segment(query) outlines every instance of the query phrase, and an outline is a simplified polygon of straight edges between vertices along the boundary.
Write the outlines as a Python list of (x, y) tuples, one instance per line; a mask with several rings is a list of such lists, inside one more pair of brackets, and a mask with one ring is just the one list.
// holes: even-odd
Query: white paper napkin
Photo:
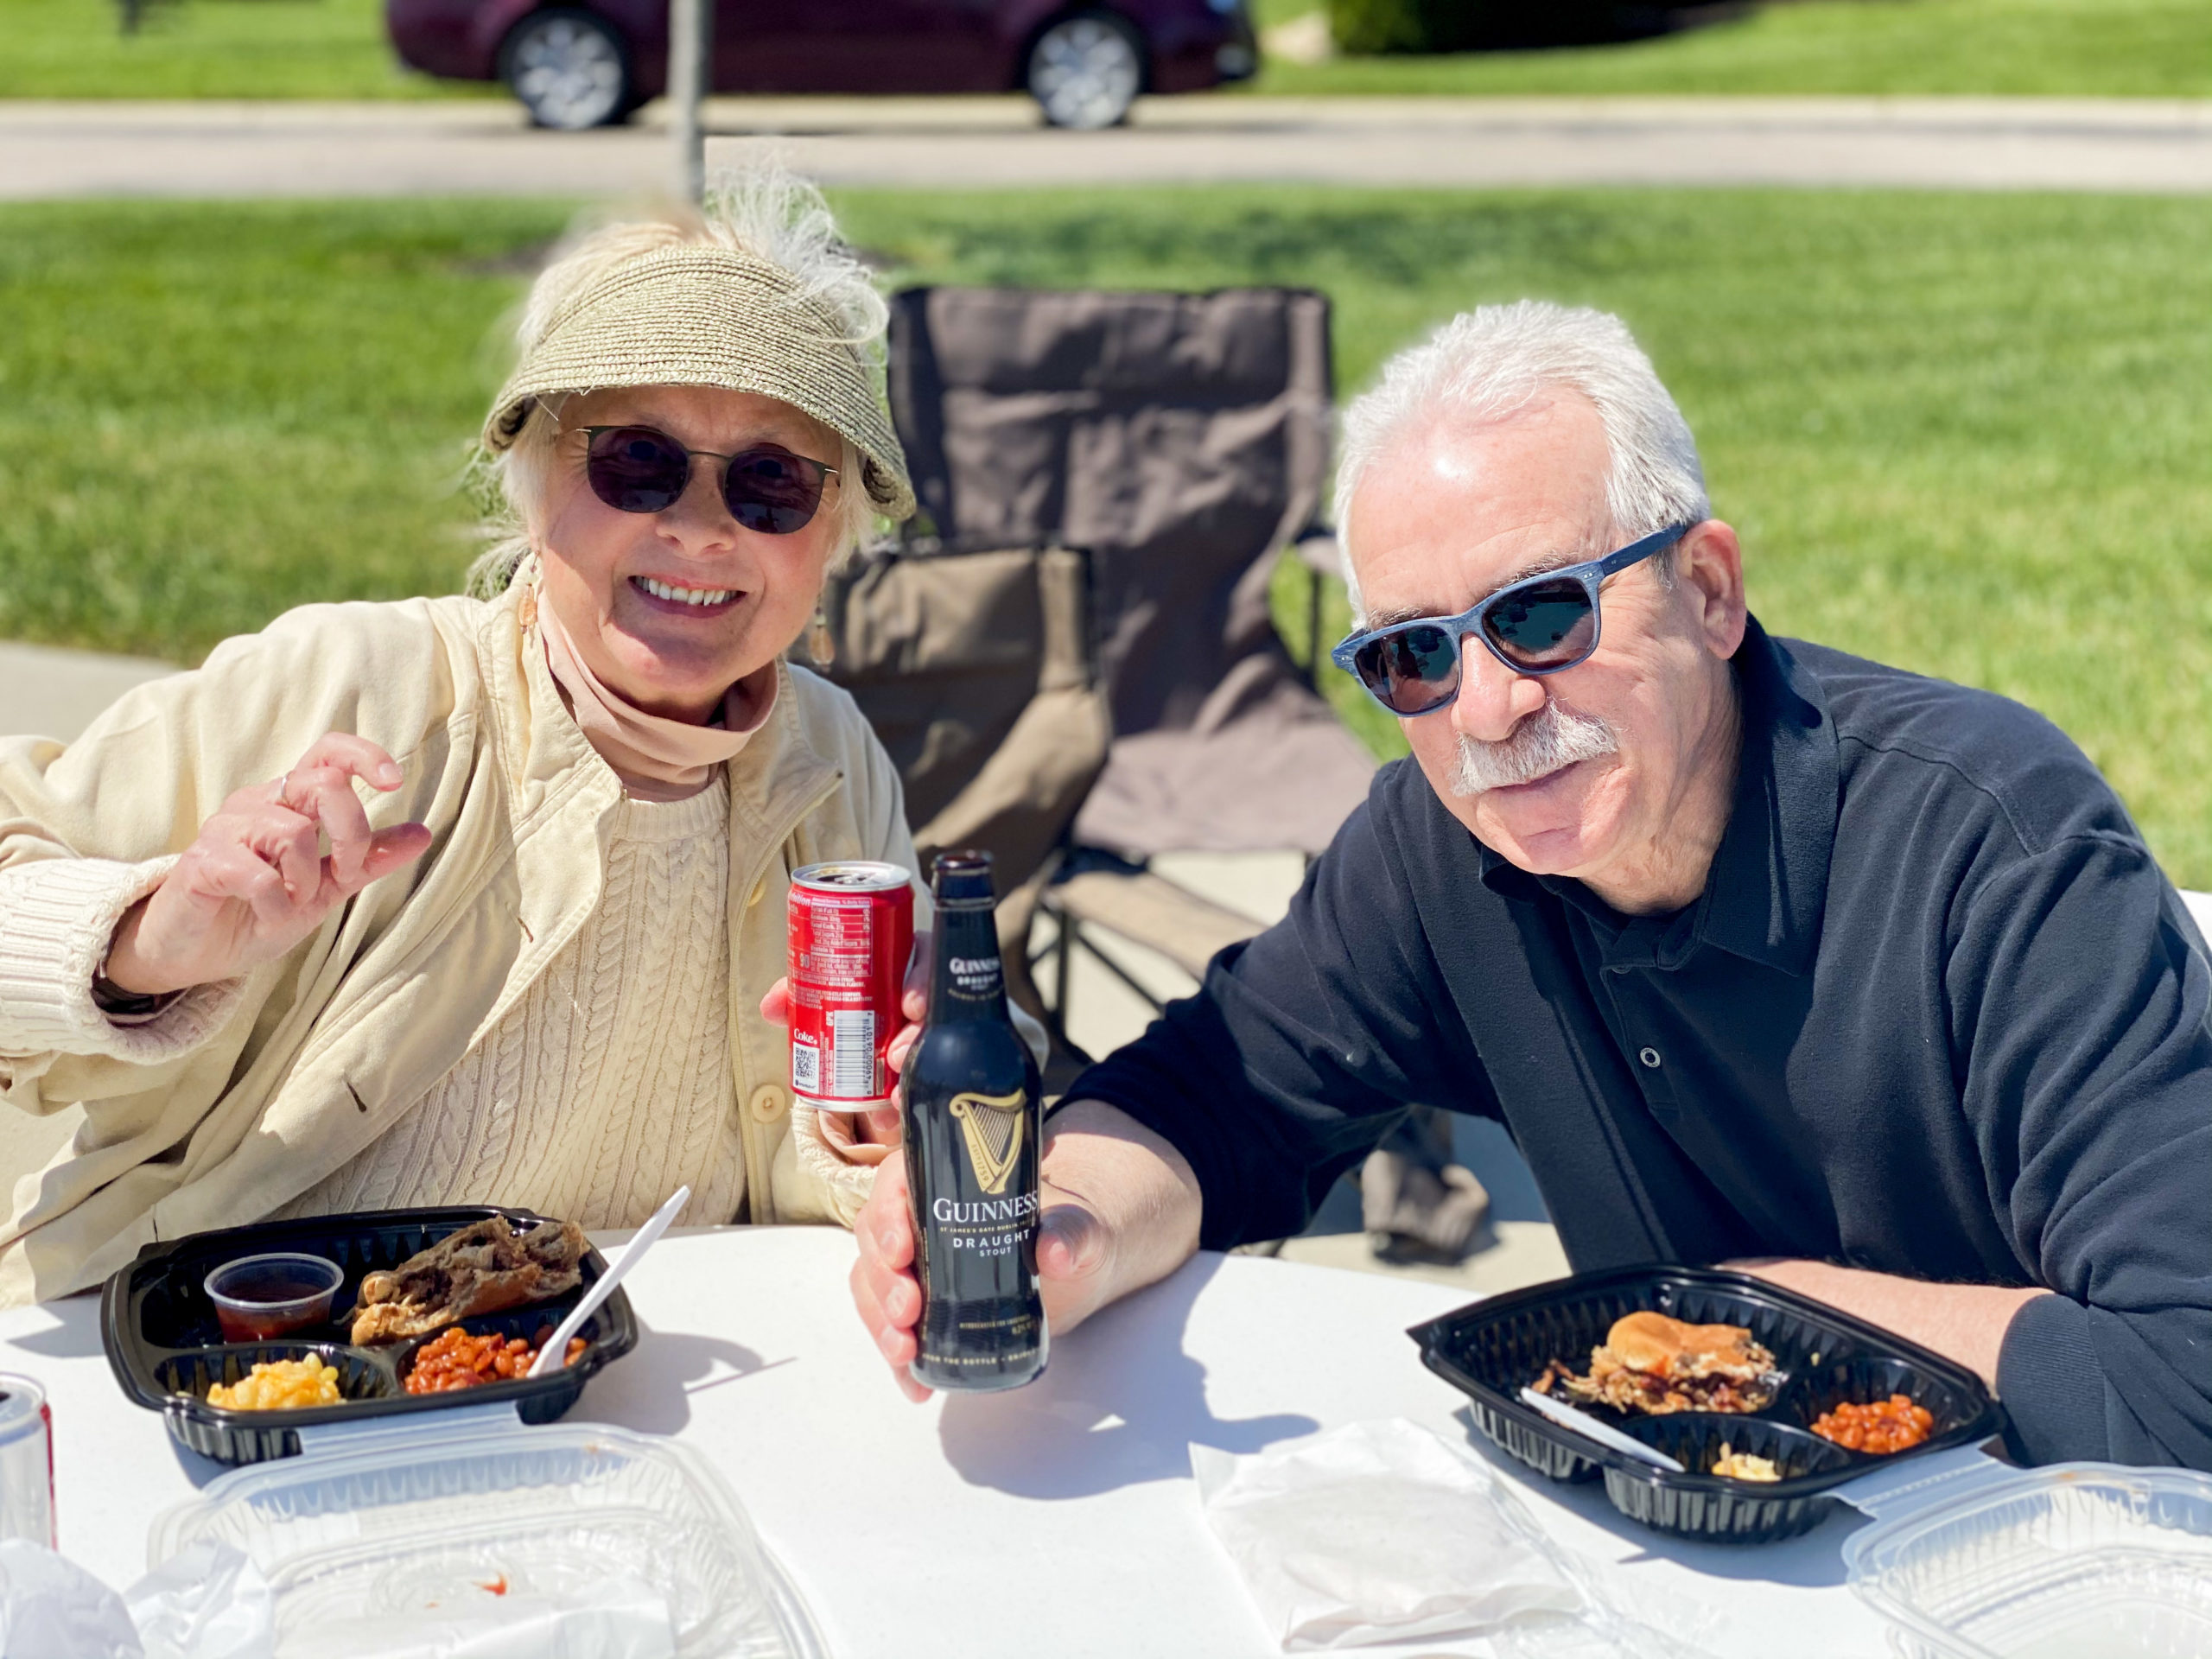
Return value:
[(1294, 1446), (1242, 1457), (1194, 1444), (1190, 1450), (1205, 1517), (1240, 1573), (1264, 1621), (1286, 1652), (1338, 1649), (1440, 1636), (1478, 1636), (1529, 1615), (1576, 1615), (1585, 1602), (1517, 1504), (1483, 1466), (1426, 1427), (1399, 1419), (1354, 1424)]
[(141, 1659), (143, 1649), (121, 1598), (90, 1573), (42, 1546), (22, 1539), (0, 1540), (0, 1659)]
[(275, 1649), (273, 1599), (268, 1582), (251, 1560), (232, 1545), (203, 1539), (148, 1573), (124, 1592), (124, 1601), (145, 1648), (146, 1659), (270, 1659)]

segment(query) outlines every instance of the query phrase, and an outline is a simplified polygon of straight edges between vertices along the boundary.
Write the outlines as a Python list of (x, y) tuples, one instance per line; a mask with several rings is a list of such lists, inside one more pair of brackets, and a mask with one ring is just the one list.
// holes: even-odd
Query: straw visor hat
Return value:
[(588, 286), (555, 314), (496, 398), (481, 437), (485, 450), (496, 454), (512, 446), (537, 400), (546, 394), (646, 385), (707, 385), (777, 398), (819, 420), (851, 442), (861, 456), (861, 486), (874, 509), (894, 520), (910, 517), (916, 506), (901, 446), (888, 420), (862, 346), (830, 308), (802, 291), (789, 272), (752, 255), (716, 245), (682, 245), (643, 254)]

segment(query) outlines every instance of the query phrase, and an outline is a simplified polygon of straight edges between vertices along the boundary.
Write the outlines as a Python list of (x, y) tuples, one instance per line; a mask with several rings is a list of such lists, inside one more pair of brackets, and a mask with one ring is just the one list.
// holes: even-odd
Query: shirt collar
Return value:
[[(1689, 927), (1669, 925), (1650, 931), (1658, 965), (1673, 967), (1706, 943), (1796, 976), (1808, 970), (1816, 954), (1839, 804), (1840, 759), (1825, 698), (1818, 682), (1751, 618), (1732, 664), (1742, 699), (1742, 747), (1733, 804), (1702, 896), (1686, 915)], [(1532, 899), (1541, 887), (1589, 907), (1598, 902), (1575, 881), (1531, 876), (1478, 841), (1483, 880), (1503, 895)]]

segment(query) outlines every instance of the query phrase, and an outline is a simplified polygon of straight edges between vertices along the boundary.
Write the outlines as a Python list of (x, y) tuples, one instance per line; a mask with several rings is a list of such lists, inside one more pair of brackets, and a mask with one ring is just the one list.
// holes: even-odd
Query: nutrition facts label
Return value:
[(812, 902), (810, 931), (798, 967), (802, 975), (823, 989), (862, 989), (869, 983), (875, 946), (874, 931), (875, 907), (868, 905), (840, 903), (818, 898)]

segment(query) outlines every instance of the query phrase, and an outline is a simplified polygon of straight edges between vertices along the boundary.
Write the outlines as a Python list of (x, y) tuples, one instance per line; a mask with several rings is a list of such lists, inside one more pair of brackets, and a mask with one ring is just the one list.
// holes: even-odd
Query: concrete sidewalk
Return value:
[[(1493, 1198), (1492, 1223), (1476, 1252), (1457, 1267), (1394, 1266), (1376, 1261), (1361, 1230), (1358, 1198), (1348, 1183), (1338, 1185), (1306, 1235), (1283, 1245), (1283, 1258), (1458, 1285), (1474, 1296), (1560, 1276), (1569, 1269), (1527, 1167), (1500, 1126), (1464, 1119), (1458, 1125), (1457, 1155), (1481, 1178)], [(0, 735), (26, 732), (70, 741), (124, 690), (175, 669), (156, 662), (0, 641)], [(1182, 855), (1158, 860), (1161, 871), (1215, 901), (1267, 923), (1282, 915), (1303, 874), (1303, 860), (1295, 855)], [(1071, 1036), (1090, 1052), (1102, 1055), (1137, 1036), (1152, 1017), (1149, 1007), (1108, 971), (1078, 951), (1070, 999)], [(77, 1128), (75, 1111), (38, 1121), (0, 1109), (0, 1168), (30, 1168), (44, 1161)], [(1106, 938), (1100, 941), (1135, 978), (1162, 998), (1188, 994), (1194, 982), (1165, 958)]]
[(32, 734), (67, 740), (74, 737), (92, 717), (135, 684), (175, 671), (174, 665), (152, 660), (0, 641), (0, 734)]
[[(708, 109), (711, 162), (728, 165), (763, 142), (821, 181), (834, 185), (956, 188), (1229, 181), (1310, 181), (1429, 186), (1736, 185), (2196, 193), (2212, 191), (2212, 102), (2171, 100), (1927, 99), (1280, 99), (1220, 95), (1143, 100), (1128, 127), (1094, 134), (1043, 130), (1027, 99), (714, 99)], [(411, 104), (0, 102), (0, 198), (330, 196), (497, 194), (605, 197), (658, 193), (671, 175), (661, 109), (651, 106), (633, 127), (575, 134), (533, 131), (511, 102), (493, 99)]]

